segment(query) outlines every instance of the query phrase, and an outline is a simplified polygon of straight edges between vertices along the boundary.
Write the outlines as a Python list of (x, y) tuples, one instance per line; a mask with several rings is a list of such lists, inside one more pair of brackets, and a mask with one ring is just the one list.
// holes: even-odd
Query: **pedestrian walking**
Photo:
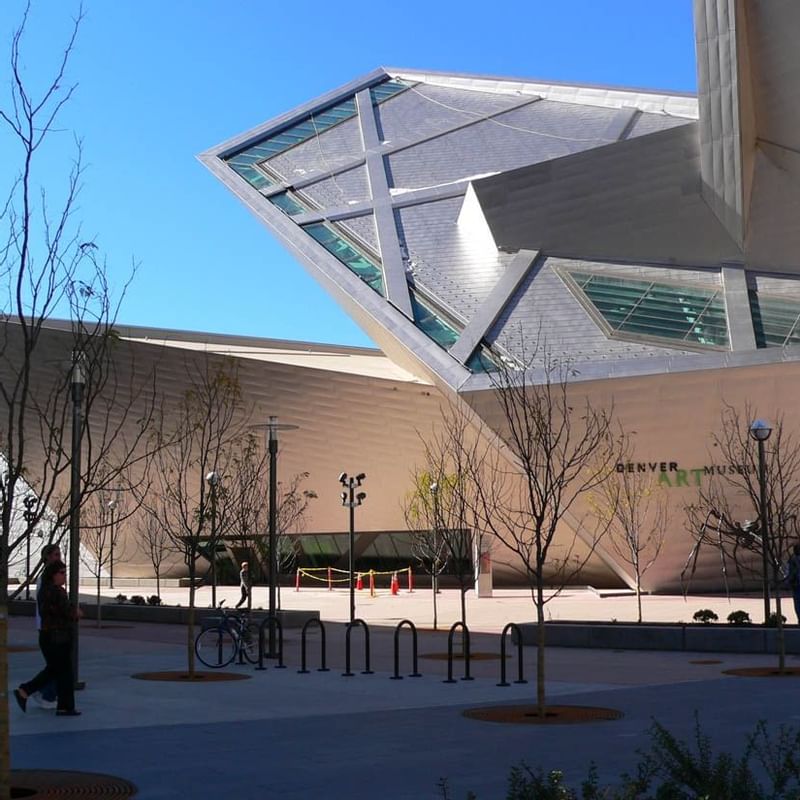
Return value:
[(793, 548), (793, 553), (788, 562), (788, 566), (786, 582), (791, 589), (793, 594), (794, 609), (799, 625), (800, 623), (800, 544), (795, 544)]
[(60, 560), (47, 564), (42, 575), (41, 597), (38, 601), (41, 615), (40, 645), (47, 665), (33, 679), (20, 685), (14, 692), (15, 699), (24, 713), (30, 696), (54, 680), (57, 688), (57, 716), (76, 716), (80, 714), (74, 707), (74, 677), (72, 667), (72, 624), (75, 618), (65, 590), (66, 576), (66, 565)]
[(250, 606), (251, 582), (250, 578), (249, 567), (248, 561), (242, 561), (240, 567), (240, 584), (241, 598), (235, 607), (237, 608), (246, 603), (249, 610)]
[[(57, 707), (57, 689), (55, 681), (51, 681), (48, 685), (44, 686), (41, 691), (33, 694), (30, 698), (43, 709), (52, 710)], [(50, 543), (43, 547), (41, 553), (41, 560), (45, 568), (50, 563), (63, 560), (59, 544)], [(40, 650), (44, 653), (42, 646), (42, 624), (40, 608), (40, 602), (42, 594), (42, 573), (37, 580), (36, 591), (35, 619), (38, 633)]]

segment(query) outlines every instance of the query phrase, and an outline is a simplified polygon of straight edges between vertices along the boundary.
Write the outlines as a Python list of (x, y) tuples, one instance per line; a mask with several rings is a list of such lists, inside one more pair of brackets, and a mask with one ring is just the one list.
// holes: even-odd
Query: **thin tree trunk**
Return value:
[(157, 595), (160, 599), (160, 572), (157, 568), (156, 572), (157, 590)]
[(774, 581), (775, 579), (775, 601), (776, 611), (777, 637), (778, 662), (779, 672), (783, 673), (785, 670), (785, 643), (784, 628), (782, 614), (782, 601), (779, 582), (780, 576), (778, 568), (775, 568)]
[(635, 591), (636, 589), (636, 594), (638, 613), (638, 617), (637, 621), (640, 625), (643, 620), (642, 610), (641, 587), (639, 579), (637, 574), (636, 584)]
[(542, 579), (540, 574), (537, 578), (536, 594), (537, 598), (536, 606), (537, 612), (537, 677), (536, 681), (537, 695), (537, 715), (542, 719), (546, 716), (545, 677), (545, 623)]
[(187, 653), (189, 680), (193, 682), (195, 673), (194, 629), (195, 586), (195, 569), (193, 564), (189, 572), (190, 585), (189, 598), (189, 604), (187, 626)]
[(8, 690), (9, 682), (8, 657), (8, 605), (4, 602), (0, 607), (0, 696), (2, 700), (0, 704), (0, 800), (10, 800), (10, 772), (11, 768), (9, 743), (10, 735), (9, 694)]
[(437, 598), (437, 577), (434, 573), (432, 576), (432, 588), (433, 610), (433, 629), (438, 630)]
[[(461, 604), (461, 621), (466, 629), (466, 589), (462, 585), (460, 594)], [(462, 653), (463, 657), (466, 657), (466, 633), (462, 630)]]
[(96, 588), (96, 604), (97, 608), (96, 613), (96, 627), (99, 628), (101, 627), (101, 580), (100, 569), (98, 565), (97, 583)]

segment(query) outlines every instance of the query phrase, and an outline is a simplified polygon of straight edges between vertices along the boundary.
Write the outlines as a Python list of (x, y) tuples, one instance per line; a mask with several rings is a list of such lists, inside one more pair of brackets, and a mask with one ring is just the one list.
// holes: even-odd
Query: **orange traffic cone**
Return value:
[(363, 583), (362, 574), (357, 572), (356, 589), (359, 591), (363, 590)]
[(399, 582), (398, 577), (395, 571), (392, 576), (391, 583), (391, 595), (399, 595)]

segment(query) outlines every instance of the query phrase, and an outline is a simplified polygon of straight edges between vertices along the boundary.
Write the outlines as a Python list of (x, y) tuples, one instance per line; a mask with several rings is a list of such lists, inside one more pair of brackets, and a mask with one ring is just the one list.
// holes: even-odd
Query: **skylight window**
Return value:
[(800, 344), (800, 300), (786, 297), (763, 295), (750, 290), (749, 297), (757, 348), (780, 347)]
[[(313, 114), (276, 133), (271, 134), (241, 151), (225, 159), (226, 163), (257, 190), (274, 184), (255, 166), (321, 133), (342, 122), (355, 116), (357, 112), (355, 95), (345, 100)], [(410, 84), (398, 79), (390, 79), (371, 88), (370, 92), (374, 104), (381, 103), (407, 88)]]
[(658, 344), (674, 345), (679, 342), (692, 347), (727, 348), (729, 339), (723, 292), (717, 289), (675, 283), (628, 279), (601, 273), (582, 272), (569, 270), (565, 273), (572, 288), (577, 290), (582, 303), (601, 320), (610, 335), (642, 341), (651, 340)]

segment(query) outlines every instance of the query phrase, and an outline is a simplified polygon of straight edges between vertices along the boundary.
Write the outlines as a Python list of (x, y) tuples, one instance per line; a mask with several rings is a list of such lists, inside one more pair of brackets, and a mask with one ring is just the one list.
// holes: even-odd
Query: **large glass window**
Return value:
[(714, 288), (641, 280), (627, 279), (602, 273), (570, 271), (566, 273), (588, 302), (596, 311), (614, 334), (633, 337), (637, 339), (669, 340), (670, 345), (676, 342), (717, 348), (728, 347), (728, 333), (723, 291)]
[(269, 196), (269, 201), (278, 207), (288, 215), (292, 216), (305, 213), (308, 209), (294, 193), (288, 192), (283, 192)]
[(304, 226), (303, 230), (309, 234), (361, 279), (382, 296), (384, 296), (383, 274), (381, 268), (346, 239), (329, 224), (321, 223)]
[[(343, 121), (354, 117), (357, 113), (355, 96), (312, 114), (300, 121), (249, 146), (245, 149), (225, 159), (226, 163), (257, 190), (273, 184), (271, 181), (257, 169), (255, 165), (268, 159), (327, 130)], [(398, 79), (390, 79), (370, 89), (372, 99), (375, 104), (385, 101), (410, 85)]]
[(749, 296), (756, 343), (758, 348), (777, 347), (800, 344), (800, 300), (786, 297), (763, 295), (751, 290)]

